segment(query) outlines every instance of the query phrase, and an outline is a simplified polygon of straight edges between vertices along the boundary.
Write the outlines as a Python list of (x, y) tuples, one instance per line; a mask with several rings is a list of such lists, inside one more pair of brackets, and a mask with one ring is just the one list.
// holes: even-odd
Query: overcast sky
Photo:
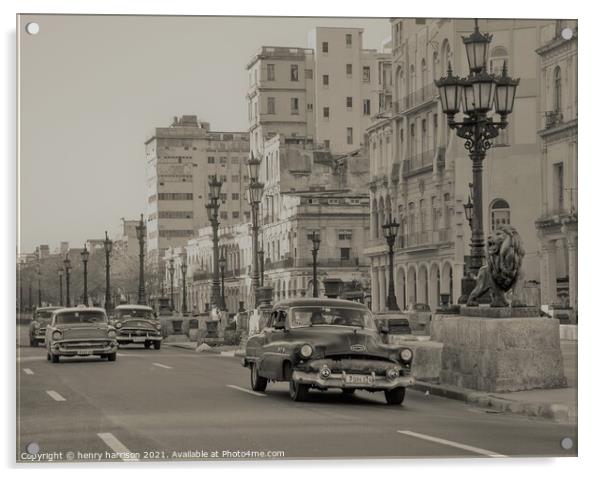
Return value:
[(351, 26), (364, 28), (364, 48), (380, 48), (382, 41), (390, 36), (389, 19), (262, 18), (246, 17), (175, 17), (26, 15), (22, 22), (23, 27), (32, 20), (40, 24), (37, 36), (20, 31), (21, 90), (20, 241), (21, 251), (30, 251), (40, 244), (49, 244), (52, 251), (64, 239), (73, 247), (80, 247), (87, 238), (102, 238), (105, 229), (117, 231), (121, 217), (134, 218), (146, 209), (144, 143), (156, 126), (168, 126), (174, 116), (193, 114), (210, 123), (213, 130), (248, 130), (245, 95), (249, 79), (244, 66), (261, 45), (305, 47), (309, 31), (316, 26)]

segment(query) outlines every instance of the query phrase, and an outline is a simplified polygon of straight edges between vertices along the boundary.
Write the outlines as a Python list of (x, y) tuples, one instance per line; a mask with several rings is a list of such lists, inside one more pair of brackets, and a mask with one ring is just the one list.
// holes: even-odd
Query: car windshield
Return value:
[(292, 328), (326, 325), (329, 326), (351, 326), (371, 329), (375, 329), (374, 321), (370, 312), (366, 310), (340, 307), (314, 307), (309, 306), (305, 307), (293, 307), (289, 312)]
[(113, 316), (117, 319), (128, 318), (137, 318), (150, 319), (154, 319), (152, 310), (128, 308), (120, 309), (115, 310), (115, 315)]
[(104, 312), (100, 311), (83, 310), (81, 311), (72, 311), (59, 313), (56, 317), (55, 322), (57, 324), (86, 324), (107, 323), (107, 318)]
[(36, 312), (35, 317), (36, 320), (44, 321), (48, 321), (51, 317), (53, 312), (53, 310), (40, 310)]

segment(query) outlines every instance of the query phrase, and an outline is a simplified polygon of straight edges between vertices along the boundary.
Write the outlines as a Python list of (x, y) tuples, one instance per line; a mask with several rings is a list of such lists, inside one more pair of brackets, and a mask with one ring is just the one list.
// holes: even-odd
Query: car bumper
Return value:
[(79, 356), (102, 355), (110, 354), (117, 352), (118, 346), (119, 348), (117, 341), (113, 341), (108, 344), (92, 344), (86, 343), (85, 345), (79, 346), (71, 344), (69, 346), (59, 343), (49, 347), (49, 354), (63, 356)]
[(345, 373), (337, 374), (333, 373), (327, 378), (321, 377), (318, 373), (295, 370), (291, 378), (297, 383), (310, 385), (320, 389), (328, 389), (332, 388), (347, 389), (388, 390), (400, 387), (405, 387), (413, 385), (415, 381), (414, 377), (410, 376), (400, 376), (392, 380), (387, 379), (383, 376), (374, 376), (371, 383), (350, 383), (345, 381)]
[(117, 336), (116, 338), (118, 343), (121, 344), (141, 343), (150, 342), (159, 342), (163, 340), (163, 336), (139, 336), (133, 335), (131, 336)]

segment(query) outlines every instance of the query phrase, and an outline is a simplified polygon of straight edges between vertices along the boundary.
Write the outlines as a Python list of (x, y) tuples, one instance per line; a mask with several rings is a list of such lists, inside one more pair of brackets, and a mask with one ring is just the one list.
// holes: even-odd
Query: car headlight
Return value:
[(309, 358), (313, 354), (313, 350), (312, 346), (308, 344), (303, 344), (300, 349), (300, 353), (301, 357), (305, 359)]
[(400, 355), (401, 359), (406, 362), (408, 362), (412, 360), (413, 354), (411, 350), (406, 348), (402, 350), (401, 349)]
[(161, 329), (161, 324), (159, 323), (160, 324), (156, 324), (156, 329), (160, 331)]
[(118, 322), (114, 324), (115, 328), (121, 328), (122, 326), (123, 325), (119, 322)]
[(386, 378), (391, 381), (392, 381), (398, 378), (399, 376), (399, 371), (395, 368), (388, 368), (386, 372)]
[(33, 326), (34, 328), (38, 328), (40, 327), (40, 323), (36, 321), (33, 322)]
[(62, 336), (62, 332), (57, 330), (52, 333), (52, 338), (55, 340), (59, 340)]
[(116, 331), (112, 329), (108, 331), (108, 337), (111, 338), (115, 338), (116, 336)]

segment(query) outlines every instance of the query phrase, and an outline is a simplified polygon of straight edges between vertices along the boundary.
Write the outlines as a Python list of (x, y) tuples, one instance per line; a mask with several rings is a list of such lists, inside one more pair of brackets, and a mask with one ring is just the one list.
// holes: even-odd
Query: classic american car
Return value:
[(111, 323), (115, 328), (117, 332), (117, 340), (120, 345), (131, 344), (131, 343), (142, 344), (147, 349), (153, 346), (156, 350), (160, 349), (162, 340), (161, 327), (160, 321), (156, 317), (152, 308), (144, 305), (124, 304), (116, 307), (112, 317)]
[(32, 320), (29, 326), (29, 336), (30, 346), (37, 347), (39, 343), (43, 343), (45, 339), (46, 328), (51, 318), (53, 312), (62, 307), (41, 307), (36, 309), (33, 315)]
[(89, 307), (72, 307), (68, 308), (61, 308), (53, 312), (50, 322), (46, 329), (46, 337), (47, 359), (57, 364), (61, 356), (89, 356), (96, 355), (115, 362), (118, 346), (115, 329), (109, 325), (106, 313), (103, 308)]
[(248, 339), (242, 365), (250, 369), (252, 390), (264, 392), (269, 381), (289, 381), (289, 396), (296, 401), (305, 401), (311, 388), (322, 390), (339, 387), (343, 393), (351, 394), (358, 389), (384, 392), (388, 404), (400, 404), (404, 401), (406, 387), (415, 383), (410, 371), (414, 353), (409, 348), (384, 344), (380, 332), (387, 333), (387, 328), (377, 329), (371, 312), (364, 304), (336, 299), (301, 298), (282, 301), (276, 304), (263, 330)]

